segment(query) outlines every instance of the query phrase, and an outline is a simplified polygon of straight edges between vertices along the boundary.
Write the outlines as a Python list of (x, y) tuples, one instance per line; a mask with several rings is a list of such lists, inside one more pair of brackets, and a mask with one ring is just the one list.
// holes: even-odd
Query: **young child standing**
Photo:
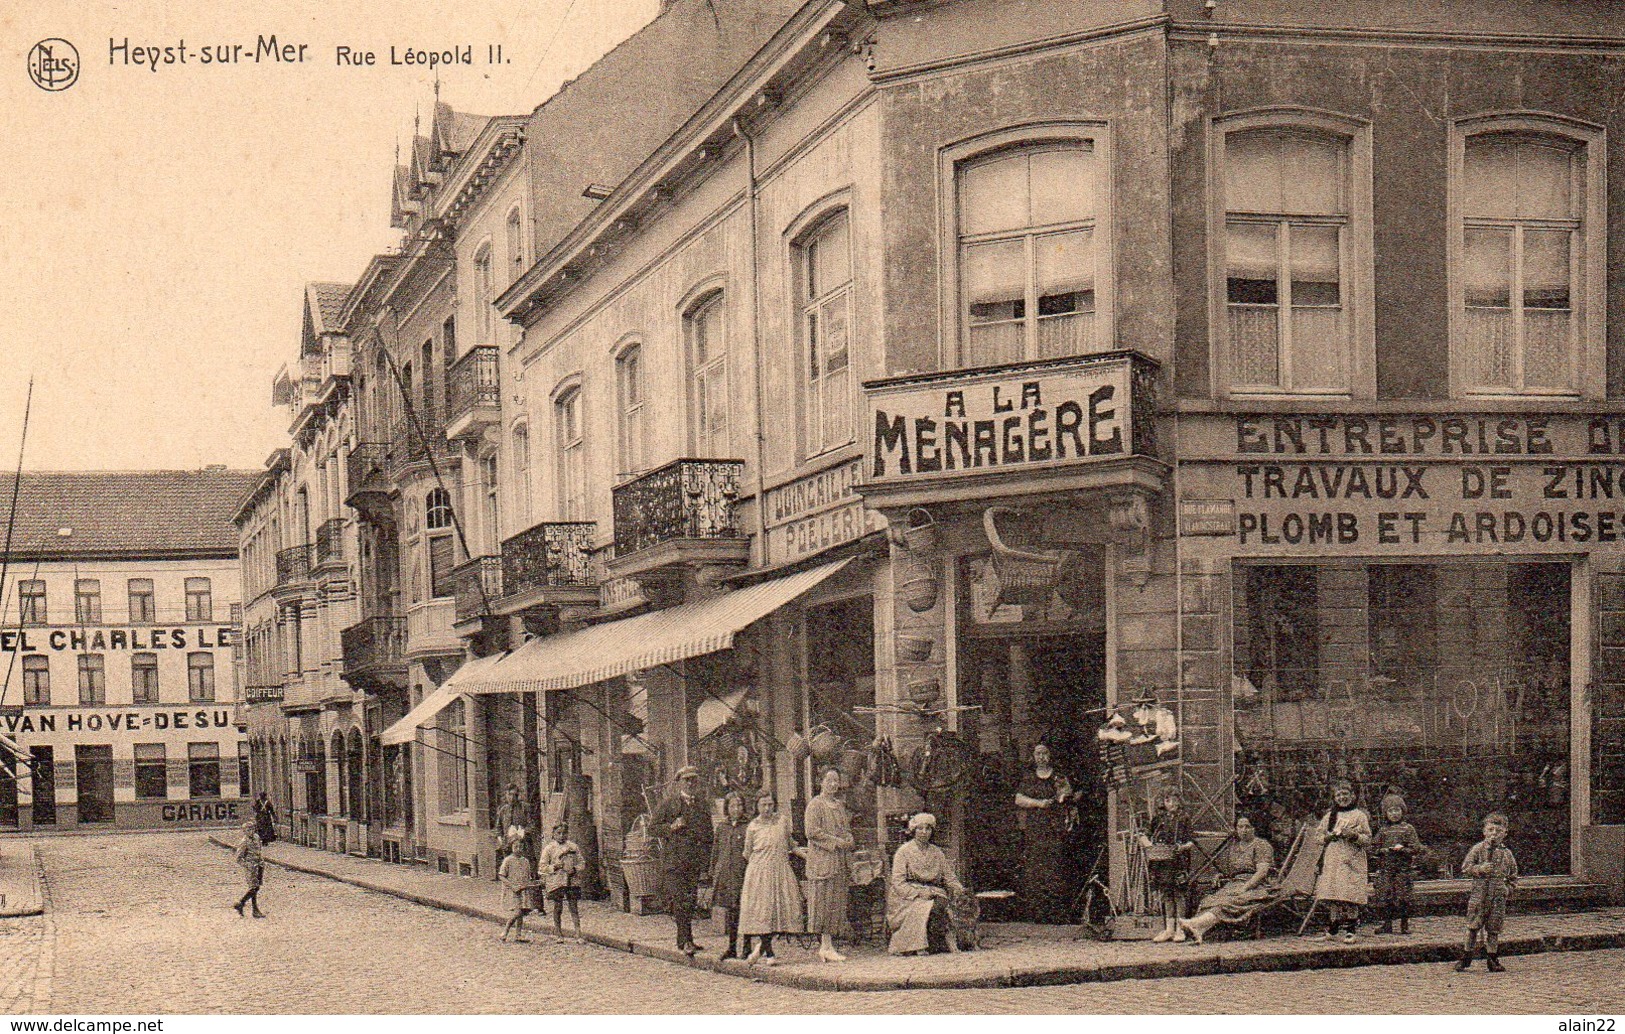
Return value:
[(579, 939), (581, 935), (579, 907), (580, 892), (579, 875), (583, 867), (583, 860), (579, 847), (569, 839), (567, 824), (561, 822), (552, 827), (553, 840), (544, 846), (539, 861), (539, 870), (545, 881), (546, 897), (553, 902), (553, 921), (556, 934), (562, 936), (562, 915), (566, 902), (570, 910), (574, 936)]
[(498, 871), (498, 879), (503, 888), (504, 905), (510, 916), (499, 940), (506, 941), (510, 932), (515, 933), (515, 943), (529, 943), (523, 936), (524, 917), (531, 911), (530, 905), (535, 886), (535, 877), (524, 838), (519, 838), (512, 843), (509, 854), (503, 859)]
[(1380, 934), (1394, 934), (1393, 922), (1398, 918), (1400, 935), (1409, 935), (1409, 923), (1413, 902), (1413, 884), (1415, 868), (1424, 850), (1413, 825), (1405, 820), (1405, 800), (1396, 793), (1389, 793), (1381, 800), (1381, 812), (1384, 824), (1373, 839), (1372, 850), (1379, 865), (1376, 886), (1377, 906), (1383, 920), (1376, 932)]
[(1140, 834), (1141, 847), (1146, 851), (1148, 884), (1160, 907), (1165, 929), (1151, 939), (1156, 942), (1184, 941), (1187, 937), (1184, 927), (1178, 923), (1184, 918), (1187, 877), (1186, 864), (1194, 843), (1191, 827), (1183, 812), (1182, 800), (1177, 792), (1168, 789), (1161, 797), (1157, 814), (1152, 819), (1148, 833)]
[(1467, 933), (1462, 957), (1455, 967), (1458, 972), (1469, 969), (1476, 950), (1479, 931), (1484, 933), (1487, 969), (1492, 972), (1505, 971), (1498, 957), (1498, 939), (1504, 923), (1507, 899), (1517, 883), (1518, 869), (1514, 854), (1504, 845), (1510, 823), (1504, 814), (1497, 812), (1486, 815), (1483, 825), (1483, 840), (1468, 851), (1461, 873), (1473, 881), (1467, 911)]
[(1360, 908), (1368, 902), (1368, 863), (1367, 852), (1372, 840), (1369, 816), (1357, 806), (1352, 782), (1340, 778), (1333, 785), (1333, 804), (1320, 825), (1325, 839), (1315, 889), (1315, 898), (1327, 906), (1329, 921), (1326, 939), (1335, 938), (1340, 927), (1344, 930), (1342, 940), (1347, 943), (1355, 942)]

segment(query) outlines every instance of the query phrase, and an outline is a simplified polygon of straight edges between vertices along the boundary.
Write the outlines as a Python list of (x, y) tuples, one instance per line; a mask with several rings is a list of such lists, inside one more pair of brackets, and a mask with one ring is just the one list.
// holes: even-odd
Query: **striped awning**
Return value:
[(781, 578), (765, 581), (710, 599), (606, 623), (562, 635), (530, 640), (494, 666), (463, 682), (462, 692), (479, 694), (556, 691), (573, 688), (732, 647), (735, 634), (822, 583), (850, 563), (850, 557)]
[(456, 699), (468, 692), (467, 683), (482, 673), (493, 668), (504, 655), (492, 655), (466, 661), (436, 689), (427, 695), (401, 719), (384, 730), (380, 737), (383, 745), (396, 745), (414, 740), (418, 729), (432, 720)]

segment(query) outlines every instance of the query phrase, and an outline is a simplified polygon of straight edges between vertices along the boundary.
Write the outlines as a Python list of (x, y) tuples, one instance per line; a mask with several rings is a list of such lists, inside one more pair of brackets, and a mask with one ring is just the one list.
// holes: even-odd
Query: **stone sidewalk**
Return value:
[(0, 842), (0, 918), (9, 918), (40, 915), (44, 910), (43, 894), (40, 879), (40, 865), (36, 846), (30, 840), (8, 839)]
[[(812, 990), (870, 991), (927, 988), (1014, 987), (1268, 971), (1318, 969), (1455, 960), (1463, 922), (1455, 916), (1413, 919), (1411, 937), (1363, 935), (1354, 945), (1293, 937), (1213, 941), (1203, 945), (987, 936), (982, 950), (952, 955), (893, 957), (876, 944), (848, 949), (849, 961), (832, 966), (818, 961), (815, 953), (795, 944), (780, 946), (778, 967), (749, 966), (738, 960), (719, 961), (720, 933), (700, 936), (711, 948), (692, 960), (675, 950), (671, 921), (661, 916), (634, 917), (599, 902), (581, 902), (584, 940), (609, 948), (735, 976)], [(494, 882), (315, 850), (278, 841), (265, 849), (265, 859), (276, 865), (469, 916), (503, 923), (499, 889)], [(1625, 907), (1582, 912), (1509, 917), (1502, 955), (1625, 947)], [(538, 923), (534, 914), (527, 922), (527, 935), (551, 937), (551, 919)], [(266, 886), (267, 901), (275, 901), (275, 881)], [(229, 848), (229, 841), (214, 835), (216, 845)]]

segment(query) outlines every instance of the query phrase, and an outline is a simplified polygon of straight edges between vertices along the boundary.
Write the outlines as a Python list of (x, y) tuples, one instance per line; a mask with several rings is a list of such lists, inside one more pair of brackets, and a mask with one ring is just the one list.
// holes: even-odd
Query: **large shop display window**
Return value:
[(1508, 813), (1521, 869), (1527, 874), (1565, 874), (1570, 868), (1570, 566), (1562, 562), (1458, 563), (1239, 565), (1235, 580), (1234, 702), (1238, 812), (1256, 814), (1280, 850), (1288, 846), (1298, 823), (1324, 812), (1330, 781), (1343, 776), (1355, 782), (1361, 805), (1376, 818), (1381, 797), (1392, 788), (1404, 794), (1420, 837), (1430, 850), (1424, 874), (1454, 877), (1467, 850), (1479, 839), (1482, 816), (1493, 809)]

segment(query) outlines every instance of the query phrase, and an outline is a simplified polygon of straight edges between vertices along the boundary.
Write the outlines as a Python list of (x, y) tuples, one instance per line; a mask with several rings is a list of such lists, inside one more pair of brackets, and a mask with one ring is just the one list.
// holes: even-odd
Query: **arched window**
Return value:
[(616, 361), (619, 425), (618, 429), (620, 469), (620, 477), (630, 477), (641, 473), (646, 467), (646, 453), (644, 410), (644, 375), (640, 345), (634, 343), (622, 349)]
[(476, 345), (493, 345), (493, 303), (495, 295), (494, 274), (491, 244), (487, 241), (480, 246), (474, 256), (474, 290)]
[(717, 291), (706, 296), (687, 311), (684, 320), (690, 372), (689, 395), (693, 449), (696, 456), (704, 458), (726, 458), (731, 450), (729, 424), (728, 356), (723, 292)]
[(968, 159), (957, 167), (957, 244), (961, 319), (963, 323), (961, 365), (972, 367), (1084, 354), (1110, 348), (1110, 336), (1095, 324), (1097, 298), (1105, 293), (1110, 256), (1097, 237), (1101, 183), (1094, 139), (1060, 139), (1025, 143)]
[(452, 504), (450, 494), (445, 488), (435, 487), (425, 495), (425, 525), (430, 530), (446, 529), (452, 527)]
[(508, 213), (506, 223), (507, 242), (510, 268), (512, 277), (516, 280), (524, 271), (524, 246), (520, 206), (516, 205)]
[(587, 520), (587, 502), (584, 429), (580, 386), (575, 384), (558, 394), (554, 402), (558, 489), (558, 518), (565, 521)]
[(1453, 137), (1452, 367), (1456, 386), (1465, 394), (1580, 394), (1592, 377), (1601, 395), (1600, 288), (1604, 269), (1600, 244), (1603, 208), (1600, 131), (1542, 117), (1503, 117), (1459, 125)]
[(852, 404), (851, 311), (852, 265), (848, 214), (844, 209), (822, 220), (798, 241), (795, 252), (799, 323), (805, 357), (804, 430), (807, 455), (815, 455), (853, 440)]
[(425, 495), (424, 547), (426, 552), (425, 559), (431, 598), (442, 598), (454, 595), (451, 574), (456, 565), (456, 543), (453, 531), (453, 511), (450, 493), (444, 488), (436, 486)]

